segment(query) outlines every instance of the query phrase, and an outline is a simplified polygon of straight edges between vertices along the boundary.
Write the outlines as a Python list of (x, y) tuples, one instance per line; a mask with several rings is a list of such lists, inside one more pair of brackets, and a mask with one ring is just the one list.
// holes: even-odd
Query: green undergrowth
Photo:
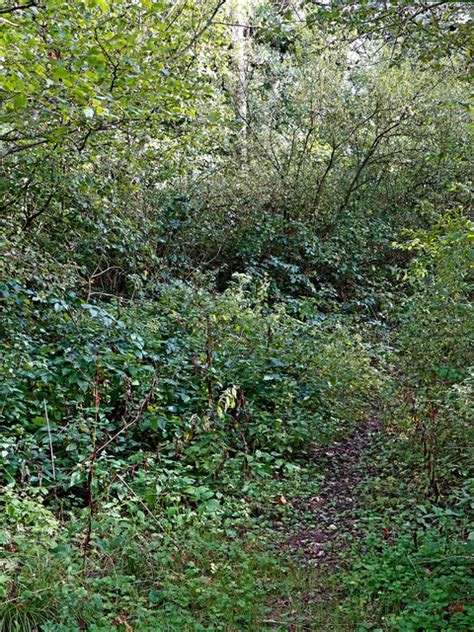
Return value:
[[(180, 283), (159, 287), (153, 302), (90, 304), (71, 293), (60, 295), (37, 287), (8, 282), (3, 287), (5, 353), (1, 364), (3, 400), (1, 434), (3, 493), (1, 519), (1, 627), (5, 630), (126, 630), (131, 629), (170, 630), (271, 629), (314, 619), (298, 585), (320, 585), (288, 557), (284, 559), (277, 550), (274, 526), (293, 510), (286, 500), (319, 481), (307, 469), (305, 451), (314, 439), (323, 443), (367, 414), (385, 388), (383, 373), (372, 362), (372, 352), (357, 330), (357, 322), (309, 313), (303, 304), (270, 304), (264, 285), (253, 286), (247, 277), (237, 277), (232, 288), (220, 295)], [(315, 612), (322, 605), (313, 597)]]
[[(469, 497), (466, 479), (472, 376), (459, 336), (468, 333), (467, 270), (468, 223), (455, 215), (428, 234), (408, 280), (414, 287), (384, 319), (372, 320), (351, 312), (323, 311), (316, 298), (274, 300), (267, 281), (236, 273), (227, 289), (219, 294), (203, 282), (150, 283), (148, 295), (126, 300), (94, 301), (28, 273), (18, 282), (10, 278), (1, 284), (3, 353), (0, 359), (1, 393), (0, 629), (5, 632), (37, 630), (287, 630), (471, 630), (473, 604), (468, 585)], [(344, 556), (332, 568), (322, 563), (305, 564), (280, 542), (303, 523), (300, 507), (323, 487), (328, 475), (328, 462), (313, 458), (320, 447), (349, 444), (359, 426), (376, 417), (384, 428), (362, 454), (354, 530), (340, 518), (340, 538), (346, 541)], [(340, 478), (347, 475), (340, 462)]]
[(413, 448), (404, 438), (386, 430), (377, 436), (364, 454), (360, 464), (361, 470), (372, 467), (372, 473), (367, 474), (361, 485), (359, 507), (356, 514), (355, 528), (359, 534), (352, 548), (352, 563), (342, 576), (346, 597), (343, 609), (346, 613), (363, 613), (363, 622), (358, 630), (396, 630), (414, 632), (421, 630), (471, 630), (474, 624), (473, 589), (471, 573), (473, 555), (474, 525), (472, 521), (472, 479), (467, 479), (450, 489), (443, 498), (435, 499), (421, 492), (419, 483), (413, 478), (414, 469), (410, 458)]
[[(309, 489), (308, 472), (299, 468), (284, 479), (269, 475), (250, 480), (234, 497), (228, 496), (219, 513), (210, 517), (197, 507), (183, 510), (183, 515), (167, 519), (163, 506), (155, 503), (143, 504), (136, 494), (140, 487), (121, 487), (122, 500), (98, 504), (92, 523), (92, 533), (85, 552), (84, 539), (88, 527), (89, 510), (64, 514), (61, 523), (45, 505), (46, 489), (29, 490), (28, 495), (9, 485), (2, 497), (6, 517), (2, 522), (2, 543), (9, 556), (2, 561), (2, 593), (4, 598), (0, 611), (3, 630), (34, 630), (39, 623), (42, 630), (117, 630), (140, 629), (154, 630), (287, 629), (289, 624), (304, 626), (323, 614), (319, 594), (322, 577), (288, 557), (282, 556), (275, 547), (280, 537), (273, 528), (292, 513), (291, 504), (281, 504), (282, 495)], [(345, 617), (335, 609), (334, 617)]]
[(302, 524), (302, 515), (293, 500), (306, 500), (318, 493), (325, 479), (325, 466), (306, 457), (285, 474), (277, 470), (248, 477), (241, 487), (221, 500), (219, 511), (210, 515), (204, 501), (214, 489), (224, 489), (226, 474), (205, 489), (190, 475), (188, 484), (201, 498), (170, 514), (164, 502), (143, 492), (143, 479), (156, 479), (172, 463), (162, 454), (161, 463), (149, 461), (147, 474), (115, 484), (98, 502), (93, 516), (91, 538), (84, 552), (84, 538), (89, 524), (89, 509), (65, 511), (60, 519), (46, 507), (47, 489), (20, 491), (10, 483), (3, 495), (2, 545), (10, 554), (2, 563), (2, 629), (34, 630), (40, 622), (42, 630), (216, 630), (305, 629), (324, 630), (471, 630), (473, 613), (469, 581), (469, 487), (462, 487), (441, 506), (415, 495), (409, 480), (393, 467), (393, 451), (400, 447), (385, 441), (391, 435), (381, 434), (362, 456), (359, 468), (376, 464), (378, 473), (369, 473), (360, 485), (361, 498), (355, 511), (357, 536), (342, 528), (341, 536), (351, 544), (336, 573), (318, 562), (302, 563), (295, 551), (283, 553), (278, 544)]

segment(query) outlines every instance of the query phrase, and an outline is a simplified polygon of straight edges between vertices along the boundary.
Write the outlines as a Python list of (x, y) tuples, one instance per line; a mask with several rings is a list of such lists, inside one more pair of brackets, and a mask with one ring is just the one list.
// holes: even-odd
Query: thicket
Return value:
[[(469, 3), (377, 2), (201, 2), (74, 0), (43, 0), (0, 8), (2, 41), (0, 139), (1, 158), (0, 365), (0, 630), (241, 630), (256, 629), (471, 630), (474, 616), (469, 587), (470, 497), (469, 450), (472, 439), (472, 222), (470, 218), (471, 138), (469, 111), (470, 34)], [(302, 586), (330, 583), (325, 570), (300, 568), (272, 547), (279, 536), (274, 526), (292, 518), (290, 496), (317, 490), (325, 465), (314, 460), (314, 449), (349, 436), (370, 418), (382, 425), (382, 439), (368, 447), (364, 510), (357, 518), (360, 531), (336, 580), (343, 592), (340, 601), (309, 612)], [(271, 603), (281, 594), (293, 596), (275, 624)]]

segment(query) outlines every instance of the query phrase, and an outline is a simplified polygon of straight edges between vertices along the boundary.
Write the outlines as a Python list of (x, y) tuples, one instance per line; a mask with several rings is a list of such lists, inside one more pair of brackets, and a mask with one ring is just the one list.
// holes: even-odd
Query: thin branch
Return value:
[(146, 504), (143, 501), (135, 492), (133, 489), (125, 480), (121, 475), (117, 473), (116, 476), (125, 486), (131, 493), (134, 497), (140, 504), (159, 527), (170, 539), (171, 543), (180, 551), (182, 550), (171, 535), (166, 530)]
[(371, 159), (381, 141), (394, 129), (401, 125), (405, 117), (406, 111), (400, 117), (387, 128), (382, 131), (376, 136), (371, 145), (364, 158), (359, 165), (353, 177), (342, 202), (339, 208), (339, 214), (346, 207), (363, 171)]
[(27, 216), (23, 224), (22, 229), (24, 230), (30, 226), (34, 219), (46, 211), (50, 204), (53, 198), (56, 191), (52, 191), (48, 197), (45, 203), (39, 210), (32, 214)]
[(45, 399), (44, 404), (45, 417), (47, 422), (48, 438), (49, 440), (50, 454), (52, 469), (52, 475), (54, 480), (56, 479), (55, 464), (55, 460), (53, 448), (51, 430), (48, 412), (46, 400)]
[(185, 47), (170, 57), (168, 61), (172, 62), (175, 61), (189, 50), (195, 43), (204, 33), (211, 24), (215, 16), (218, 12), (221, 7), (225, 4), (226, 0), (220, 0), (216, 6), (202, 28), (196, 33)]
[(316, 207), (319, 205), (321, 194), (324, 184), (333, 166), (336, 153), (336, 147), (332, 146), (331, 150), (331, 154), (329, 160), (327, 164), (324, 172), (318, 184), (314, 197), (313, 202), (313, 206)]
[(24, 145), (20, 146), (13, 147), (7, 150), (2, 154), (0, 156), (0, 160), (4, 159), (8, 156), (15, 153), (41, 145), (49, 142), (49, 139), (43, 139), (38, 141)]
[(149, 392), (141, 403), (136, 415), (133, 419), (126, 424), (104, 443), (93, 451), (90, 455), (85, 458), (81, 463), (91, 460), (95, 460), (97, 456), (101, 453), (122, 434), (132, 426), (138, 422), (141, 417), (142, 413), (146, 410), (153, 395), (157, 380), (157, 376), (154, 376)]
[(0, 14), (3, 14), (12, 13), (16, 11), (23, 10), (29, 8), (38, 6), (38, 2), (34, 1), (19, 5), (13, 6), (9, 6), (1, 8), (0, 9)]

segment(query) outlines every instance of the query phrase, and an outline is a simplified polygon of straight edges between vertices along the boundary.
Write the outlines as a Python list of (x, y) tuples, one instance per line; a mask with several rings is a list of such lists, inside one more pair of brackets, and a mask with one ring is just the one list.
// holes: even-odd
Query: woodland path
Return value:
[(293, 504), (302, 514), (302, 527), (297, 533), (288, 537), (283, 546), (292, 554), (307, 562), (316, 558), (332, 568), (341, 563), (344, 552), (351, 540), (358, 535), (356, 525), (356, 514), (361, 495), (360, 486), (370, 476), (377, 475), (376, 467), (367, 467), (362, 461), (365, 454), (372, 443), (374, 434), (380, 431), (378, 422), (368, 421), (358, 426), (349, 437), (333, 443), (330, 448), (313, 448), (312, 457), (315, 464), (326, 476), (321, 483), (319, 495), (308, 498), (304, 497), (293, 499)]
[[(373, 420), (362, 422), (348, 437), (332, 442), (329, 447), (312, 446), (311, 457), (316, 471), (323, 475), (316, 495), (302, 495), (291, 499), (291, 504), (296, 511), (290, 525), (278, 525), (277, 530), (277, 547), (282, 554), (290, 557), (298, 564), (306, 568), (315, 579), (310, 585), (307, 595), (302, 595), (312, 613), (306, 621), (285, 627), (288, 631), (332, 630), (336, 632), (355, 629), (349, 623), (339, 619), (331, 625), (332, 612), (343, 598), (339, 588), (326, 579), (348, 566), (350, 548), (362, 535), (358, 528), (357, 514), (363, 503), (364, 495), (363, 488), (371, 477), (378, 476), (377, 468), (368, 464), (366, 457), (381, 430), (379, 424)], [(275, 603), (275, 620), (269, 619), (267, 623), (279, 624), (278, 612), (291, 611), (292, 595)], [(314, 619), (315, 606), (321, 617), (321, 628)]]

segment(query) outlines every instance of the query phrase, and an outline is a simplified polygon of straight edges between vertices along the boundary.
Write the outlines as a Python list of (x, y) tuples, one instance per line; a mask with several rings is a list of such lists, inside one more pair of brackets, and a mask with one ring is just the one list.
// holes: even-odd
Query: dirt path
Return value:
[(368, 421), (360, 426), (346, 439), (333, 443), (330, 448), (313, 448), (312, 455), (315, 465), (325, 476), (317, 496), (293, 498), (292, 503), (300, 515), (300, 527), (296, 532), (283, 539), (281, 546), (289, 555), (296, 556), (303, 562), (311, 562), (316, 560), (334, 570), (344, 563), (344, 551), (352, 540), (359, 535), (355, 526), (356, 514), (360, 498), (360, 487), (363, 480), (378, 473), (375, 468), (363, 469), (361, 459), (372, 442), (374, 434), (380, 430), (376, 422)]
[[(290, 499), (292, 510), (290, 523), (276, 525), (276, 547), (281, 554), (294, 560), (297, 567), (302, 570), (301, 576), (305, 578), (305, 585), (294, 586), (298, 596), (288, 594), (272, 604), (274, 628), (291, 632), (323, 631), (339, 632), (352, 631), (355, 627), (339, 609), (344, 597), (334, 580), (335, 572), (348, 567), (351, 561), (349, 554), (350, 548), (361, 536), (357, 528), (357, 516), (364, 500), (362, 487), (366, 485), (367, 479), (377, 475), (377, 468), (367, 465), (365, 458), (380, 430), (379, 425), (372, 420), (359, 425), (351, 435), (325, 448), (313, 446), (311, 453), (315, 474), (321, 482), (313, 487), (317, 490), (317, 495), (305, 494)], [(295, 623), (289, 622), (282, 627), (277, 626), (283, 612), (295, 612)]]

